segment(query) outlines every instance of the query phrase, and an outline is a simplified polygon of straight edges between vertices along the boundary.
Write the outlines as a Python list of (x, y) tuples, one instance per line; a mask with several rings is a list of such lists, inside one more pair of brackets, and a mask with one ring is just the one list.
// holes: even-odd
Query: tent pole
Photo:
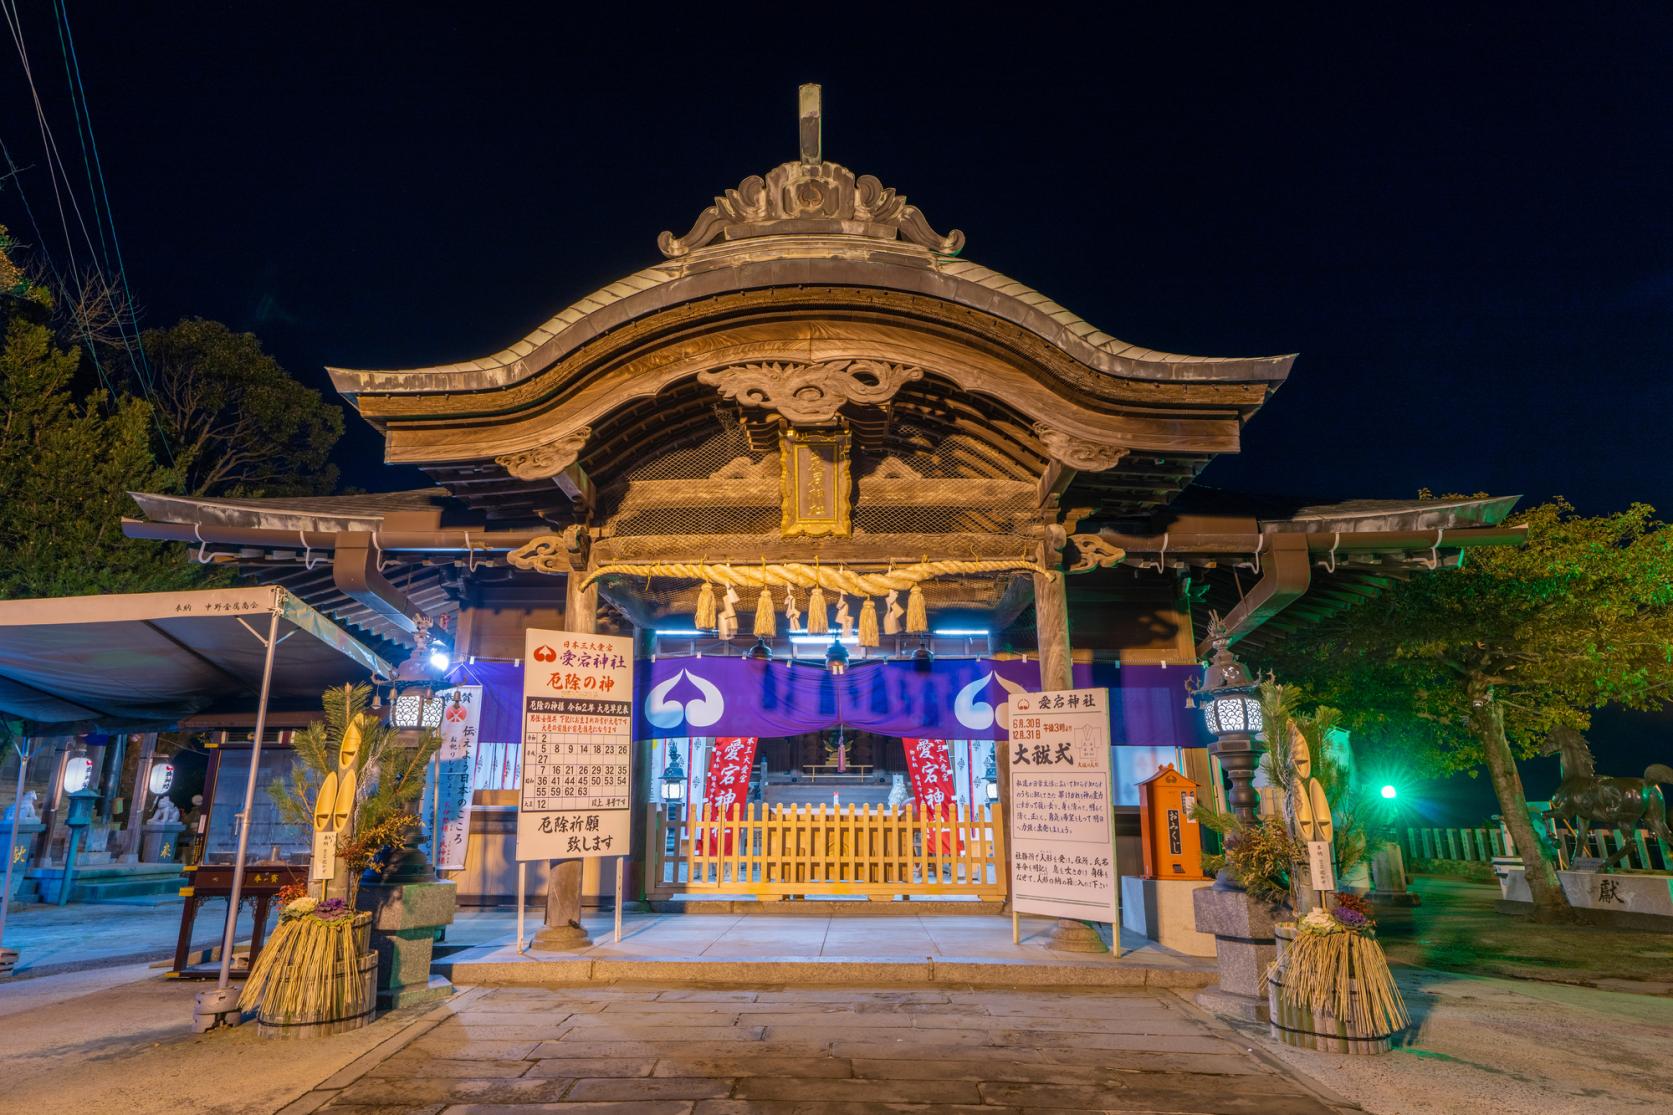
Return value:
[(14, 738), (13, 745), (19, 756), (19, 766), (16, 790), (14, 796), (3, 887), (0, 887), (0, 945), (3, 945), (5, 928), (8, 918), (17, 840), (21, 818), (21, 808), (31, 747)]
[(276, 650), (280, 611), (276, 606), (271, 614), (268, 634), (265, 643), (265, 661), (248, 776), (246, 786), (226, 924), (223, 936), (217, 990), (227, 990), (230, 980), (230, 969), (236, 933), (236, 926), (245, 872), (251, 820), (257, 784), (260, 758)]

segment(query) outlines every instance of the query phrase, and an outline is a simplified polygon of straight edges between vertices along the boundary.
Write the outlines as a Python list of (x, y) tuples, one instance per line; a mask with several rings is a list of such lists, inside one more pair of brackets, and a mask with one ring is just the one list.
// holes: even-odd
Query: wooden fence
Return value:
[(1003, 827), (998, 809), (987, 805), (951, 807), (941, 814), (882, 806), (770, 805), (752, 802), (722, 819), (707, 804), (695, 818), (683, 807), (655, 807), (649, 812), (647, 892), (654, 899), (681, 893), (718, 893), (755, 896), (767, 902), (802, 895), (853, 895), (880, 901), (898, 896), (932, 895), (1003, 899), (1006, 892), (1006, 858)]
[[(1495, 821), (1490, 826), (1475, 828), (1405, 828), (1405, 848), (1410, 861), (1449, 860), (1471, 862), (1489, 862), (1495, 857), (1517, 854), (1512, 847), (1508, 851), (1500, 825)], [(1617, 830), (1593, 830), (1589, 834), (1590, 855), (1606, 859), (1624, 846), (1628, 849), (1619, 866), (1644, 870), (1673, 871), (1673, 852), (1646, 829), (1636, 830), (1630, 840), (1624, 839)], [(1567, 869), (1577, 835), (1566, 825), (1559, 826), (1548, 818), (1544, 822), (1547, 834), (1558, 851), (1559, 867)]]

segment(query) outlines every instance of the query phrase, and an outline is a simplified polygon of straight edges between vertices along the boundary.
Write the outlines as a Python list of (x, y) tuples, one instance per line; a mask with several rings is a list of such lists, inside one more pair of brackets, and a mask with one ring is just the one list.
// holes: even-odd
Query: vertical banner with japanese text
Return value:
[(1010, 732), (1010, 847), (1015, 908), (1018, 912), (1118, 924), (1118, 870), (1114, 856), (1108, 691), (1102, 688), (1018, 695), (1012, 697)]
[(619, 856), (628, 853), (631, 825), (632, 638), (627, 637), (528, 629), (525, 638), (523, 738), (516, 855), (518, 861)]
[[(714, 740), (704, 785), (704, 800), (711, 808), (713, 818), (738, 817), (748, 799), (749, 783), (760, 737), (721, 737)], [(718, 838), (719, 849), (710, 854), (730, 854), (734, 830), (729, 825), (723, 834), (711, 833), (711, 839)]]
[[(914, 800), (925, 817), (956, 817), (957, 796), (954, 784), (950, 745), (946, 739), (918, 738), (902, 738)], [(955, 849), (953, 831), (943, 830), (940, 834), (941, 854), (952, 854)]]
[[(443, 700), (443, 714), (439, 730), (440, 742), (435, 764), (436, 784), (424, 802), (426, 828), (434, 834), (439, 823), (440, 831), (436, 844), (439, 858), (435, 865), (438, 870), (464, 870), (469, 830), (469, 817), (483, 697), (483, 687), (472, 685), (443, 690), (438, 694)], [(440, 812), (439, 818), (433, 815), (438, 805)]]

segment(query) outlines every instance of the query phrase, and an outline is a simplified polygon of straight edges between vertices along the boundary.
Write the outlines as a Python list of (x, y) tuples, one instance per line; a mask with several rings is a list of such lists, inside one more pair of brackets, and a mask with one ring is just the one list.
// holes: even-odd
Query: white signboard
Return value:
[(1307, 841), (1307, 848), (1312, 888), (1321, 891), (1334, 891), (1336, 887), (1332, 856), (1332, 845), (1330, 841)]
[(328, 881), (334, 879), (338, 832), (334, 829), (319, 829), (314, 831), (310, 876), (310, 882)]
[(631, 825), (632, 640), (626, 637), (527, 629), (524, 664), (524, 726), (516, 858), (521, 861), (616, 856), (628, 854)]
[(1014, 907), (1018, 912), (1116, 924), (1118, 916), (1118, 875), (1113, 846), (1108, 691), (1100, 688), (1011, 696), (1009, 753), (1011, 831), (1010, 836)]
[(478, 736), (484, 691), (481, 686), (461, 686), (441, 691), (438, 695), (443, 700), (443, 711), (439, 734), (441, 740), (434, 767), (436, 782), (425, 802), (426, 827), (435, 834), (436, 817), (430, 815), (439, 805), (441, 830), (437, 834), (437, 870), (464, 870), (473, 787), (473, 771), (478, 748)]

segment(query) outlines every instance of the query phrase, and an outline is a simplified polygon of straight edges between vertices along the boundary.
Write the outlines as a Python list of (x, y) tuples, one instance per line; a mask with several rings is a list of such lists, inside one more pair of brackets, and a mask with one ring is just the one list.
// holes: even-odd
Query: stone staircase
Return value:
[[(175, 899), (188, 880), (176, 863), (104, 863), (77, 865), (71, 885), (68, 901), (92, 904), (159, 905)], [(63, 874), (62, 865), (33, 868), (28, 875), (42, 902), (56, 903)]]

